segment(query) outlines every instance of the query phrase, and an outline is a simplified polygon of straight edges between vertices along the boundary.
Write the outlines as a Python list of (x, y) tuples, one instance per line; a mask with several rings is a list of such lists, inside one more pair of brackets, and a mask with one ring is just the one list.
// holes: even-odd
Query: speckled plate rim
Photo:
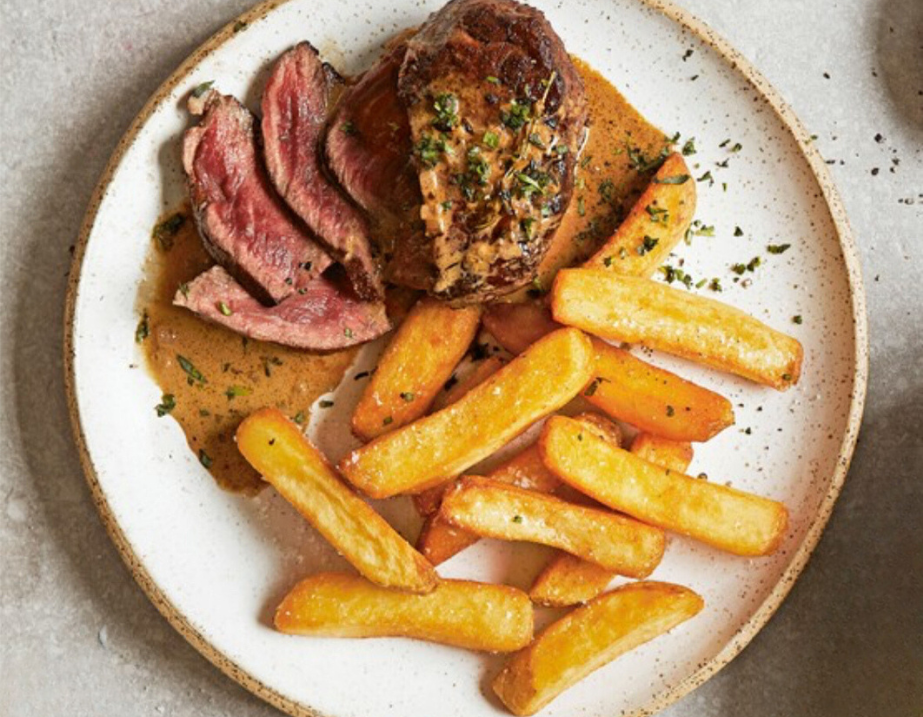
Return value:
[[(765, 600), (719, 652), (693, 674), (625, 717), (640, 717), (657, 713), (705, 682), (740, 653), (766, 623), (782, 603), (813, 552), (828, 521), (846, 477), (856, 443), (864, 409), (868, 372), (868, 337), (866, 301), (858, 251), (844, 207), (823, 158), (812, 143), (810, 135), (784, 99), (746, 58), (703, 22), (668, 0), (637, 0), (675, 22), (714, 50), (729, 66), (741, 74), (766, 101), (793, 137), (820, 187), (836, 231), (846, 267), (854, 330), (855, 367), (851, 402), (835, 468), (824, 497), (798, 549)], [(74, 333), (75, 310), (86, 247), (102, 200), (124, 156), (143, 126), (168, 95), (200, 62), (234, 36), (237, 23), (253, 23), (290, 0), (264, 0), (226, 25), (186, 58), (144, 105), (113, 152), (92, 196), (77, 239), (66, 292), (64, 351), (65, 387), (69, 414), (82, 468), (104, 526), (136, 582), (161, 614), (192, 646), (221, 671), (261, 699), (295, 717), (322, 717), (318, 711), (289, 699), (250, 674), (213, 646), (164, 594), (130, 544), (112, 512), (96, 474), (96, 470), (85, 439), (75, 390)]]

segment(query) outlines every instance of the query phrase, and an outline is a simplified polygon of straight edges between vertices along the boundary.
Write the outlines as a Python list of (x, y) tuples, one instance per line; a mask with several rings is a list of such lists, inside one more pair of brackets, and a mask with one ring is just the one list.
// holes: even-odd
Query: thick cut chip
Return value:
[(797, 340), (771, 328), (753, 317), (729, 305), (651, 280), (621, 275), (604, 269), (569, 269), (558, 272), (552, 292), (552, 309), (555, 320), (607, 339), (639, 344), (679, 356), (783, 390), (798, 382), (804, 350)]
[(352, 417), (352, 427), (355, 434), (364, 440), (369, 440), (413, 421), (425, 414), (471, 344), (480, 322), (480, 307), (456, 309), (432, 299), (423, 299), (414, 306), (401, 324), (384, 353), (359, 402)]
[(558, 409), (574, 397), (590, 381), (594, 367), (592, 344), (582, 332), (572, 329), (561, 329), (545, 337), (454, 404), (440, 411), (378, 438), (348, 455), (340, 462), (340, 469), (350, 482), (372, 497), (385, 498), (401, 493), (416, 493), (454, 477), (494, 452), (521, 433), (534, 422)]
[(592, 339), (596, 355), (596, 376), (583, 393), (586, 400), (615, 418), (630, 424), (641, 430), (676, 441), (706, 441), (733, 423), (735, 419), (731, 403), (721, 395), (682, 378), (664, 369), (655, 366), (599, 339)]
[(704, 480), (699, 480), (654, 464), (590, 435), (577, 422), (561, 417), (553, 417), (546, 424), (539, 442), (545, 464), (564, 481), (603, 504), (651, 524), (686, 535), (731, 553), (748, 556), (766, 555), (775, 551), (783, 539), (788, 521), (788, 511), (782, 503)]
[(562, 326), (552, 319), (550, 310), (544, 302), (531, 301), (523, 303), (501, 303), (490, 306), (485, 312), (483, 318), (484, 326), (503, 348), (514, 354), (519, 354), (541, 338)]
[[(417, 542), (417, 548), (434, 565), (438, 565), (479, 540), (480, 536), (452, 524), (438, 512), (443, 495), (454, 483), (446, 483), (414, 496), (418, 510), (427, 517)], [(548, 493), (556, 491), (561, 485), (559, 479), (545, 467), (536, 444), (532, 444), (487, 474), (489, 478), (525, 489)], [(620, 446), (621, 432), (618, 425), (598, 414), (584, 413), (574, 417), (590, 430), (594, 431), (602, 438)]]
[[(603, 592), (618, 574), (589, 561), (562, 552), (553, 557), (535, 580), (530, 590), (530, 598), (535, 602), (546, 606), (561, 607), (586, 602)], [(640, 432), (631, 444), (631, 453), (676, 472), (685, 472), (694, 455), (690, 444), (672, 441)]]
[(589, 268), (601, 268), (632, 276), (650, 277), (684, 237), (693, 219), (696, 205), (696, 185), (681, 154), (674, 153), (668, 156), (630, 212), (613, 235), (583, 266)]
[(533, 610), (527, 596), (520, 590), (507, 586), (458, 580), (444, 580), (432, 591), (423, 596), (379, 587), (358, 576), (334, 573), (322, 573), (307, 578), (294, 587), (278, 607), (275, 616), (275, 627), (282, 632), (291, 634), (356, 638), (373, 637), (407, 637), (447, 644), (479, 651), (507, 652), (519, 649), (528, 644), (533, 633)]
[(246, 418), (238, 428), (236, 438), (239, 449), (248, 462), (288, 501), (364, 576), (378, 584), (423, 593), (432, 590), (439, 580), (431, 564), (399, 535), (392, 527), (342, 481), (321, 453), (308, 441), (299, 428), (276, 409), (263, 409)]
[(554, 497), (477, 476), (467, 476), (446, 493), (439, 513), (451, 523), (483, 536), (505, 540), (534, 542), (561, 549), (607, 568), (632, 577), (646, 577), (662, 559), (665, 544), (663, 532), (656, 528), (605, 510), (571, 504)]
[(655, 638), (696, 615), (704, 606), (703, 598), (687, 588), (674, 584), (655, 582), (636, 582), (602, 595), (568, 614), (548, 627), (526, 648), (514, 655), (493, 682), (494, 691), (514, 715), (532, 715), (568, 688), (621, 655)]

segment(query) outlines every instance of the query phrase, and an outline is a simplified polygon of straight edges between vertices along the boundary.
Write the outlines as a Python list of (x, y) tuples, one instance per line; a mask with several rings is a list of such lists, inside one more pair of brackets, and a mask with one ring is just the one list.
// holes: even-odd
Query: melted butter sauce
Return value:
[[(167, 251), (154, 239), (139, 297), (139, 312), (146, 312), (149, 336), (141, 343), (148, 367), (163, 392), (174, 396), (175, 408), (169, 413), (181, 426), (191, 449), (223, 489), (255, 494), (265, 483), (241, 456), (234, 441), (234, 432), (244, 417), (261, 407), (274, 406), (307, 424), (310, 407), (318, 397), (337, 385), (356, 354), (357, 347), (322, 355), (247, 339), (220, 326), (205, 322), (187, 310), (172, 305), (172, 299), (179, 286), (190, 281), (214, 263), (203, 248), (189, 212), (187, 207), (180, 213), (186, 218)], [(177, 356), (185, 357), (204, 376), (205, 382), (191, 380)]]
[[(271, 405), (307, 424), (311, 404), (338, 384), (357, 353), (357, 347), (323, 355), (247, 339), (224, 328), (201, 320), (189, 311), (171, 305), (175, 291), (214, 263), (202, 246), (187, 206), (180, 213), (185, 220), (168, 243), (169, 250), (154, 238), (139, 297), (139, 314), (146, 315), (149, 335), (141, 344), (148, 368), (163, 392), (174, 396), (175, 406), (169, 414), (181, 425), (189, 446), (223, 489), (254, 494), (265, 484), (239, 453), (233, 438), (238, 424), (252, 411)], [(638, 149), (646, 157), (656, 157), (667, 142), (663, 133), (644, 119), (607, 80), (577, 57), (573, 59), (585, 83), (591, 125), (577, 170), (577, 182), (571, 202), (538, 273), (541, 286), (550, 287), (555, 271), (589, 257), (612, 232), (648, 183), (648, 177), (634, 167), (626, 148)], [(389, 295), (389, 314), (411, 301), (415, 294), (399, 289)], [(190, 380), (178, 357), (188, 360), (205, 380)], [(508, 301), (523, 300), (526, 290), (507, 297)]]

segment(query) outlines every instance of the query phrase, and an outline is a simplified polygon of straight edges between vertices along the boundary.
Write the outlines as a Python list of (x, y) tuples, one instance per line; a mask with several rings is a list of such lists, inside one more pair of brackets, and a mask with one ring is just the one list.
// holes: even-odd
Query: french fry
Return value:
[(396, 429), (424, 415), (469, 347), (479, 326), (481, 310), (477, 307), (454, 309), (443, 303), (430, 299), (422, 299), (415, 304), (397, 330), (381, 358), (352, 416), (352, 429), (357, 436), (366, 441)]
[(466, 476), (444, 496), (439, 513), (452, 524), (483, 536), (506, 540), (534, 542), (555, 547), (631, 577), (646, 577), (661, 560), (664, 549), (664, 536), (661, 530), (608, 511), (571, 504), (557, 498), (478, 476)]
[(593, 344), (596, 356), (596, 376), (583, 393), (587, 401), (612, 416), (645, 431), (676, 441), (691, 441), (704, 442), (735, 422), (732, 404), (723, 396), (682, 378), (664, 369), (654, 366), (623, 350), (594, 337)]
[[(437, 512), (446, 491), (454, 483), (446, 483), (413, 497), (420, 498), (427, 495), (427, 502), (423, 505), (417, 504), (418, 509), (431, 509), (417, 540), (417, 549), (434, 565), (438, 565), (479, 540), (481, 536), (451, 524), (446, 518)], [(561, 486), (559, 479), (545, 467), (536, 444), (532, 444), (489, 473), (489, 478), (525, 489), (551, 494)], [(585, 413), (575, 417), (589, 430), (594, 431), (602, 438), (620, 445), (621, 432), (617, 424), (597, 414)]]
[(544, 302), (529, 301), (522, 303), (506, 303), (494, 304), (487, 308), (483, 316), (483, 325), (504, 349), (514, 354), (519, 354), (538, 340), (552, 331), (562, 327), (552, 319), (550, 310)]
[(298, 427), (277, 410), (268, 408), (255, 412), (241, 423), (236, 434), (238, 448), (249, 463), (364, 576), (377, 584), (422, 593), (430, 591), (437, 585), (438, 578), (431, 564), (399, 535), (393, 528), (340, 479), (324, 457), (307, 439)]
[(533, 610), (527, 596), (520, 590), (507, 586), (458, 580), (444, 580), (432, 591), (423, 596), (379, 587), (358, 576), (334, 573), (322, 573), (307, 578), (293, 588), (278, 607), (275, 616), (275, 628), (287, 634), (359, 638), (392, 636), (416, 638), (480, 651), (507, 652), (521, 648), (530, 642), (533, 630)]
[(552, 309), (555, 320), (607, 339), (639, 344), (679, 356), (783, 390), (798, 382), (804, 350), (797, 340), (773, 329), (734, 307), (651, 280), (620, 275), (603, 269), (569, 269), (558, 272), (552, 292)]
[[(532, 601), (546, 606), (561, 607), (586, 602), (603, 592), (618, 574), (593, 563), (561, 551), (552, 558), (534, 581), (529, 594)], [(676, 472), (685, 472), (694, 455), (690, 444), (672, 441), (640, 432), (632, 442), (631, 453)]]
[(675, 153), (668, 156), (632, 209), (613, 235), (583, 266), (587, 268), (603, 268), (626, 275), (648, 277), (652, 275), (684, 236), (693, 218), (696, 205), (696, 185), (681, 154)]
[(699, 595), (682, 586), (658, 582), (635, 582), (599, 596), (585, 605), (574, 610), (548, 627), (527, 647), (514, 655), (493, 682), (493, 689), (505, 706), (515, 715), (532, 715), (568, 688), (621, 655), (663, 634), (694, 616), (705, 606)]
[(693, 447), (687, 442), (680, 442), (641, 432), (637, 434), (632, 442), (630, 452), (644, 460), (658, 465), (676, 473), (685, 473), (694, 456)]
[(788, 519), (787, 509), (779, 502), (685, 475), (656, 465), (596, 438), (571, 419), (556, 416), (547, 421), (539, 442), (545, 464), (564, 481), (603, 504), (648, 523), (689, 536), (718, 548), (738, 555), (751, 556), (767, 555), (775, 551), (783, 539)]
[(467, 375), (437, 397), (432, 406), (432, 411), (438, 411), (456, 402), (470, 390), (480, 384), (504, 366), (504, 360), (497, 356), (492, 356), (476, 363)]
[(545, 337), (454, 404), (440, 411), (378, 438), (348, 455), (340, 462), (340, 470), (351, 483), (372, 497), (385, 498), (401, 493), (416, 493), (454, 477), (493, 453), (539, 419), (553, 412), (571, 400), (590, 380), (594, 366), (592, 346), (587, 336), (574, 329), (561, 329)]

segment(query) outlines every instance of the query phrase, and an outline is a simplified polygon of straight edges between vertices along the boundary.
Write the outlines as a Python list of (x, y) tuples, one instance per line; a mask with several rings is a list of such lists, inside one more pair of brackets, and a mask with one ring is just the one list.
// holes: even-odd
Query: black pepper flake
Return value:
[(675, 410), (673, 406), (671, 405), (667, 405), (666, 409), (666, 413), (667, 417), (673, 417), (675, 414)]

